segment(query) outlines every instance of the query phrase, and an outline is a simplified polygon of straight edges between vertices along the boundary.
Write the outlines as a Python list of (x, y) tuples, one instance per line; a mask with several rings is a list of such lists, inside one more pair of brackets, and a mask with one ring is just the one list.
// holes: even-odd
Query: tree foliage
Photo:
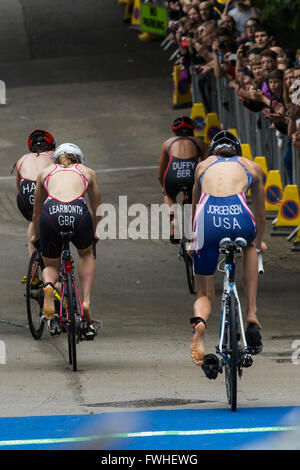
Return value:
[(276, 26), (280, 27), (280, 29), (284, 27), (286, 28), (290, 28), (295, 31), (300, 27), (300, 0), (262, 0), (255, 2), (261, 9), (263, 13), (263, 18), (269, 23), (274, 21)]

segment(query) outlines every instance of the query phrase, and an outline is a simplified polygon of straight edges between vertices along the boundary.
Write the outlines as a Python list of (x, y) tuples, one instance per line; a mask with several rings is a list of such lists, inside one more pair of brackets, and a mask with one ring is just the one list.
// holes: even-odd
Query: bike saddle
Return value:
[(220, 371), (220, 367), (219, 360), (217, 356), (213, 354), (206, 354), (204, 358), (202, 368), (206, 376), (207, 377), (211, 380), (212, 379), (216, 379), (217, 376)]
[(228, 237), (224, 237), (226, 238), (221, 239), (219, 243), (219, 247), (221, 248), (225, 247), (229, 245), (231, 246), (235, 245), (243, 248), (247, 247), (248, 243), (247, 242), (244, 238), (240, 237), (238, 237), (234, 240)]

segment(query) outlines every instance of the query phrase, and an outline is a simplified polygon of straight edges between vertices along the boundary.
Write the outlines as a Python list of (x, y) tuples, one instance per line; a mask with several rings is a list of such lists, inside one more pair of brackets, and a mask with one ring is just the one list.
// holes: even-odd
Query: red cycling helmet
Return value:
[(179, 131), (182, 129), (188, 129), (192, 131), (194, 130), (194, 125), (193, 121), (190, 117), (186, 116), (180, 116), (174, 120), (171, 127), (174, 132)]
[(38, 146), (44, 143), (48, 144), (51, 150), (55, 149), (56, 145), (54, 138), (50, 133), (44, 130), (40, 129), (37, 129), (32, 132), (31, 133), (28, 138), (28, 147), (31, 152), (34, 146)]

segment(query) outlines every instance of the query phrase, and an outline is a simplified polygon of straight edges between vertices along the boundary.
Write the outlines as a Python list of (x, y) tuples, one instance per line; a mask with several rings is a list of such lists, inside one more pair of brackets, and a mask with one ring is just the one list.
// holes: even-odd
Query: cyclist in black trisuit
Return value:
[[(182, 187), (186, 186), (188, 190), (189, 201), (191, 204), (192, 198), (192, 191), (194, 183), (194, 173), (198, 162), (205, 159), (206, 146), (201, 139), (194, 136), (194, 125), (192, 120), (187, 116), (180, 116), (173, 121), (172, 125), (172, 129), (176, 136), (168, 138), (162, 145), (161, 150), (161, 155), (159, 164), (158, 177), (162, 187), (162, 191), (164, 195), (164, 203), (171, 208), (176, 202), (176, 198)], [(179, 239), (174, 238), (174, 213), (170, 208), (170, 221), (171, 225), (170, 234), (170, 241), (175, 244), (179, 243)]]
[[(19, 210), (25, 219), (29, 222), (27, 235), (29, 256), (35, 251), (35, 246), (32, 244), (31, 239), (33, 232), (33, 227), (32, 220), (34, 200), (34, 191), (35, 191), (37, 175), (45, 168), (52, 164), (54, 160), (54, 151), (56, 146), (54, 138), (49, 132), (41, 129), (35, 129), (28, 137), (28, 141), (27, 141), (29, 152), (21, 157), (15, 164), (16, 171), (17, 201), (17, 205)], [(23, 281), (26, 281), (26, 276)]]

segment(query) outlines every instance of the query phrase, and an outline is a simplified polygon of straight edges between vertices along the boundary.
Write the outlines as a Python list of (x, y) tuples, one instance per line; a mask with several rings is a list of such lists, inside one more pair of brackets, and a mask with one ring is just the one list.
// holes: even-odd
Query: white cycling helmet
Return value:
[(78, 159), (78, 163), (85, 164), (85, 160), (83, 154), (81, 150), (77, 145), (70, 143), (63, 143), (57, 147), (55, 151), (54, 156), (55, 163), (59, 163), (59, 158), (62, 154), (66, 153), (67, 154), (74, 155), (79, 158)]

